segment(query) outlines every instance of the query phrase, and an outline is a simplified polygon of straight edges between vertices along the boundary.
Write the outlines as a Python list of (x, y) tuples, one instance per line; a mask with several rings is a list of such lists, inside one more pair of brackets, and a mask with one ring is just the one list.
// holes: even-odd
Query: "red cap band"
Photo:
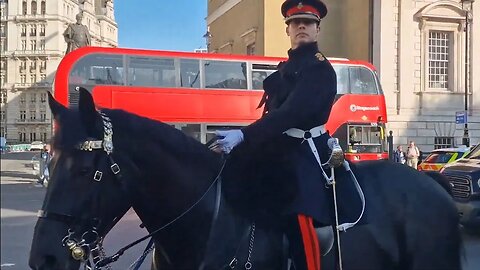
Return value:
[(320, 14), (318, 10), (312, 6), (308, 5), (298, 5), (293, 7), (286, 12), (287, 17), (289, 17), (295, 14), (302, 13), (312, 13), (320, 17)]

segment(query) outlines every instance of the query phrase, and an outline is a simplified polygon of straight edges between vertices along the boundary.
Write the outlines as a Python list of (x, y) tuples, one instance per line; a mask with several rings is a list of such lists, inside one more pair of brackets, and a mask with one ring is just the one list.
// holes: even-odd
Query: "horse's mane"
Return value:
[[(111, 119), (114, 133), (114, 146), (118, 146), (118, 143), (127, 144), (135, 140), (139, 140), (147, 147), (159, 146), (172, 154), (185, 161), (194, 159), (206, 161), (213, 160), (211, 164), (217, 166), (220, 155), (211, 151), (203, 144), (179, 130), (165, 123), (140, 116), (118, 109), (102, 109), (103, 112)], [(103, 137), (103, 127), (101, 121), (97, 123), (92, 123), (92, 126), (83, 126), (80, 113), (77, 109), (71, 109), (61, 115), (62, 119), (58, 120), (59, 129), (56, 130), (53, 142), (54, 149), (71, 149), (76, 147), (87, 138), (101, 140)], [(115, 139), (120, 139), (117, 143)], [(65, 128), (61, 127), (65, 124)], [(126, 142), (120, 140), (127, 140)]]
[[(131, 137), (133, 136), (147, 144), (155, 145), (157, 144), (170, 153), (174, 154), (183, 160), (197, 159), (214, 160), (218, 160), (221, 156), (211, 151), (203, 144), (179, 130), (165, 123), (136, 115), (120, 110), (102, 110), (112, 119), (112, 123), (114, 126), (114, 132), (130, 132), (124, 135)], [(135, 134), (129, 133), (135, 130)]]

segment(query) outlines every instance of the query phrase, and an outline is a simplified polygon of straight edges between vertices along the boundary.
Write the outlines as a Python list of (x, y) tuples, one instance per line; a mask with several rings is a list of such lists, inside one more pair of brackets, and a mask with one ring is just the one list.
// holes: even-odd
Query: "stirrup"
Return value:
[(344, 164), (345, 159), (343, 151), (336, 138), (330, 138), (327, 143), (329, 147), (331, 150), (330, 159), (326, 162), (330, 165), (328, 166), (335, 168), (340, 166)]

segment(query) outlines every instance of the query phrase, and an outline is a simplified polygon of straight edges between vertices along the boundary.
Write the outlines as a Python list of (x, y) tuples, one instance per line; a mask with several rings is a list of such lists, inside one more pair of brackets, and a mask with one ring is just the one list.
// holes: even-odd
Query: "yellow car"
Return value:
[(461, 148), (451, 148), (437, 149), (432, 151), (417, 167), (419, 171), (440, 171), (446, 163), (450, 163), (466, 156), (469, 152), (470, 148), (468, 147), (463, 147)]

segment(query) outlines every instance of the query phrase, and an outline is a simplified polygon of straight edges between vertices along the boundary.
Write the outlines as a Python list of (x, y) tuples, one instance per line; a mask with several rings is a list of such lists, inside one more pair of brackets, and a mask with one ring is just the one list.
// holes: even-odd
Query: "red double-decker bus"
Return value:
[[(214, 136), (213, 131), (219, 129), (246, 126), (260, 117), (263, 110), (256, 108), (263, 94), (262, 83), (267, 76), (275, 71), (278, 63), (285, 58), (161, 51), (115, 48), (93, 47), (83, 47), (65, 56), (58, 68), (55, 80), (55, 98), (65, 105), (74, 106), (78, 101), (78, 93), (74, 88), (81, 86), (92, 92), (97, 106), (108, 108), (118, 108), (144, 116), (171, 124), (204, 143)], [(386, 112), (385, 99), (374, 67), (367, 62), (330, 58), (337, 75), (338, 94), (327, 127), (331, 134), (339, 139), (348, 159), (354, 160), (388, 159), (385, 134)]]

